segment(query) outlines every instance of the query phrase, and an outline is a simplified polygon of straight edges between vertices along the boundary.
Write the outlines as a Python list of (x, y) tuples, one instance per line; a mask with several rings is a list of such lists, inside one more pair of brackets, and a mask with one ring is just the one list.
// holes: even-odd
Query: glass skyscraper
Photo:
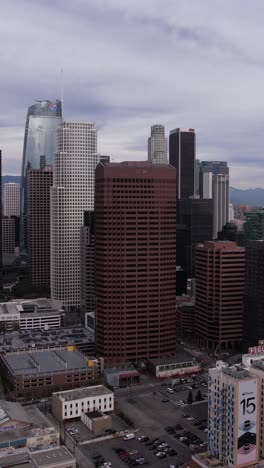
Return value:
[(62, 106), (59, 100), (54, 101), (46, 100), (38, 101), (33, 105), (29, 107), (27, 115), (25, 130), (23, 153), (21, 187), (21, 251), (27, 251), (27, 210), (28, 212), (27, 195), (28, 187), (27, 174), (30, 169), (38, 169), (47, 165), (52, 165), (55, 151), (56, 139), (56, 131), (58, 127), (62, 122)]

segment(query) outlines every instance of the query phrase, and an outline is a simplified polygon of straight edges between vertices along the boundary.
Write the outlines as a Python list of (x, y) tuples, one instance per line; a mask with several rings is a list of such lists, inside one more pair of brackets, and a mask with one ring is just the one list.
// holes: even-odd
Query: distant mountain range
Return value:
[[(246, 189), (244, 190), (232, 187), (230, 187), (230, 200), (233, 204), (238, 205), (243, 205), (260, 206), (264, 206), (264, 189), (260, 188), (250, 189)], [(21, 176), (11, 176), (7, 175), (2, 177), (2, 184), (13, 182), (20, 183)]]
[(243, 205), (260, 206), (264, 206), (264, 189), (260, 188), (250, 189), (245, 189), (245, 190), (234, 188), (235, 187), (230, 187), (230, 201), (235, 205)]

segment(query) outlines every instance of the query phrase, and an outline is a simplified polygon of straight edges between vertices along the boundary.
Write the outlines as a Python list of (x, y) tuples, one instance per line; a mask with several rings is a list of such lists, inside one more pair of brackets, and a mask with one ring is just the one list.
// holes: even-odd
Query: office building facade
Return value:
[(176, 174), (174, 168), (168, 165), (156, 165), (149, 162), (125, 162), (119, 163), (99, 164), (96, 170), (95, 197), (95, 238), (96, 296), (96, 335), (98, 356), (103, 356), (109, 365), (165, 356), (175, 352), (175, 336), (176, 332), (175, 315), (176, 269)]
[(195, 304), (196, 336), (200, 346), (201, 347), (219, 352), (223, 350), (231, 348), (233, 349), (240, 345), (243, 337), (243, 303), (245, 287), (245, 249), (232, 242), (220, 241), (211, 241), (197, 246), (195, 259), (196, 287)]
[(20, 216), (20, 184), (14, 183), (5, 183), (3, 189), (3, 206), (4, 216)]
[(0, 148), (0, 192), (1, 196), (0, 211), (0, 234), (1, 232), (0, 241), (0, 290), (2, 290), (3, 284), (3, 269), (2, 250), (2, 152)]
[(177, 199), (184, 198), (188, 198), (195, 194), (195, 165), (196, 143), (196, 134), (194, 129), (185, 130), (178, 128), (171, 131), (169, 138), (169, 164), (176, 168), (177, 178)]
[(229, 176), (229, 168), (226, 161), (200, 161), (199, 168), (199, 193), (201, 198), (210, 198), (213, 196), (208, 197), (208, 179), (211, 178), (211, 183), (212, 181), (212, 176), (214, 175), (218, 175), (220, 174)]
[(21, 246), (22, 251), (27, 251), (27, 218), (28, 212), (27, 187), (28, 183), (27, 178), (28, 171), (31, 169), (38, 169), (47, 165), (52, 165), (56, 146), (56, 130), (62, 122), (62, 107), (60, 101), (43, 100), (37, 102), (33, 105), (29, 107), (27, 115), (25, 130), (24, 141), (22, 165), (21, 186)]
[(189, 277), (195, 275), (195, 248), (198, 243), (213, 239), (213, 203), (212, 199), (189, 198), (187, 199), (181, 199), (177, 200), (177, 226), (176, 230), (177, 236), (177, 265), (181, 265)]
[(217, 174), (219, 175), (213, 175), (212, 182), (213, 210), (214, 210), (213, 235), (216, 240), (218, 232), (222, 230), (223, 226), (229, 221), (229, 175)]
[(209, 370), (208, 389), (208, 451), (211, 456), (222, 462), (223, 466), (237, 467), (256, 466), (259, 461), (260, 445), (260, 431), (261, 395), (260, 380), (258, 376), (238, 365), (230, 367), (222, 361), (217, 361), (215, 368)]
[(244, 339), (247, 346), (255, 346), (256, 343), (264, 337), (264, 257), (264, 240), (257, 240), (255, 241), (248, 241), (246, 249), (246, 274), (245, 289), (244, 312)]
[(155, 164), (168, 164), (167, 153), (167, 140), (165, 136), (165, 129), (163, 125), (152, 125), (151, 128), (151, 135), (148, 140), (148, 160)]
[(13, 255), (15, 250), (15, 220), (12, 218), (7, 217), (3, 216), (2, 219), (2, 253), (5, 254), (9, 254)]
[(28, 197), (29, 201), (28, 212), (28, 221), (27, 225), (28, 231), (28, 242), (30, 261), (31, 283), (35, 286), (44, 286), (50, 290), (50, 190), (53, 180), (53, 173), (51, 165), (41, 169), (33, 169), (29, 171), (28, 178)]
[(81, 276), (81, 308), (83, 312), (88, 313), (94, 313), (95, 309), (95, 258), (94, 260), (95, 253), (94, 224), (94, 212), (90, 211), (86, 211), (84, 214), (84, 224), (81, 228), (81, 239), (80, 254)]
[(245, 216), (244, 230), (245, 238), (245, 245), (248, 245), (249, 242), (255, 240), (264, 240), (264, 209), (259, 210), (246, 212), (244, 216)]
[(53, 185), (51, 189), (51, 297), (61, 301), (67, 310), (79, 308), (81, 300), (80, 275), (81, 271), (80, 262), (80, 230), (83, 223), (83, 216), (85, 211), (93, 211), (94, 205), (94, 191), (95, 169), (100, 160), (97, 151), (97, 131), (94, 123), (64, 122), (57, 130), (57, 148), (54, 161), (53, 172)]

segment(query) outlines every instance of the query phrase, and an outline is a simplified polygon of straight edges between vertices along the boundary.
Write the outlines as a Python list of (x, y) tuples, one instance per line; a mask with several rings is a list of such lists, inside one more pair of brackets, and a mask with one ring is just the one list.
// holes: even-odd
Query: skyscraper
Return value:
[(219, 174), (217, 175), (213, 175), (212, 184), (213, 182), (212, 191), (213, 201), (214, 219), (214, 223), (213, 234), (214, 238), (218, 238), (217, 237), (218, 232), (222, 230), (223, 226), (229, 221), (229, 175)]
[(17, 218), (20, 214), (20, 184), (16, 183), (5, 183), (3, 189), (3, 200), (4, 216), (17, 216)]
[(22, 165), (21, 188), (21, 250), (27, 250), (27, 212), (28, 208), (27, 197), (27, 174), (29, 169), (38, 169), (46, 165), (52, 165), (55, 149), (56, 130), (62, 121), (62, 111), (61, 102), (57, 100), (55, 102), (47, 100), (42, 100), (29, 107), (27, 115), (25, 130)]
[[(250, 369), (250, 372), (238, 365), (230, 367), (222, 361), (218, 361), (215, 368), (209, 370), (208, 388), (209, 392), (208, 407), (208, 453), (214, 458), (214, 462), (208, 466), (229, 466), (234, 468), (239, 467), (254, 466), (258, 466), (260, 445), (262, 433), (260, 430), (260, 416), (262, 412), (260, 399), (261, 395), (261, 388), (259, 376), (254, 375), (256, 369)], [(217, 464), (215, 458), (221, 462)]]
[(196, 143), (196, 135), (194, 129), (185, 130), (178, 128), (171, 131), (169, 138), (169, 163), (176, 168), (177, 178), (177, 199), (184, 198), (188, 198), (195, 194), (195, 165)]
[(35, 286), (44, 286), (50, 289), (50, 187), (51, 189), (53, 179), (52, 166), (47, 166), (46, 168), (40, 169), (33, 169), (29, 171), (28, 178), (28, 198), (29, 202), (28, 211), (28, 221), (27, 225), (28, 229), (28, 243), (30, 259), (31, 283)]
[(3, 270), (2, 251), (2, 152), (0, 149), (0, 290), (2, 290), (3, 286)]
[(264, 240), (257, 240), (255, 241), (248, 241), (246, 248), (246, 275), (245, 290), (244, 313), (244, 339), (247, 346), (255, 346), (259, 340), (262, 340), (264, 336)]
[(15, 246), (15, 220), (16, 219), (4, 216), (2, 218), (2, 253), (5, 254), (14, 254)]
[[(212, 196), (213, 195), (209, 196), (207, 195), (208, 189), (208, 179), (211, 177), (211, 182), (212, 180), (213, 175), (217, 175), (221, 174), (229, 176), (229, 168), (226, 161), (202, 161), (200, 162), (199, 181), (200, 197), (203, 198), (211, 198)], [(210, 173), (211, 175), (210, 177), (209, 175)], [(204, 184), (205, 182), (205, 186), (204, 188)]]
[(245, 249), (237, 246), (234, 242), (222, 241), (211, 241), (197, 246), (195, 262), (196, 284), (195, 310), (196, 330), (196, 335), (201, 346), (210, 349), (219, 351), (230, 348), (234, 348), (241, 343), (243, 335), (243, 305), (245, 282)]
[(170, 165), (157, 165), (150, 162), (124, 162), (122, 163), (100, 163), (96, 170), (95, 195), (95, 257), (96, 279), (96, 331), (97, 353), (105, 358), (106, 362), (111, 365), (144, 359), (165, 356), (175, 352), (176, 325), (175, 320), (176, 272), (176, 172)]
[(53, 169), (53, 185), (51, 189), (51, 298), (61, 300), (66, 309), (79, 308), (80, 304), (80, 232), (83, 221), (84, 211), (93, 211), (94, 203), (94, 191), (95, 169), (100, 160), (97, 151), (97, 135), (95, 123), (64, 122), (57, 130), (57, 146)]
[(86, 313), (94, 313), (95, 309), (95, 258), (94, 220), (94, 211), (85, 211), (84, 214), (84, 223), (81, 229), (81, 245), (80, 250), (81, 272), (81, 306), (82, 310)]
[(148, 160), (155, 164), (168, 164), (167, 153), (167, 140), (165, 136), (165, 129), (163, 125), (152, 125), (151, 128), (151, 135), (148, 140)]
[(259, 210), (246, 212), (245, 215), (244, 231), (245, 235), (245, 245), (246, 245), (250, 242), (248, 241), (257, 240), (264, 240), (264, 208)]
[[(213, 203), (212, 199), (189, 198), (187, 199), (181, 199), (177, 200), (177, 226), (176, 230), (177, 236), (177, 265), (181, 265), (186, 272), (188, 276), (194, 276), (195, 272), (195, 248), (198, 243), (213, 239)], [(185, 226), (185, 234), (181, 236), (183, 227), (181, 226)], [(179, 227), (180, 233), (178, 233), (178, 225)]]

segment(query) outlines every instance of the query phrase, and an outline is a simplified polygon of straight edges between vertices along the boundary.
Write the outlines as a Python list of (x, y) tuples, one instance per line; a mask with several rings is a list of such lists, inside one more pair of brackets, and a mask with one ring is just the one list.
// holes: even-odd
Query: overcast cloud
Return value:
[(20, 174), (22, 157), (23, 137), (27, 108), (37, 99), (54, 99), (60, 96), (60, 68), (64, 68), (64, 119), (94, 120), (98, 127), (98, 148), (101, 154), (110, 154), (113, 160), (146, 159), (148, 138), (151, 124), (160, 123), (165, 125), (167, 134), (175, 127), (195, 128), (197, 132), (197, 158), (227, 160), (231, 168), (231, 185), (242, 188), (264, 187), (263, 168), (264, 100), (264, 32), (263, 28), (264, 0), (51, 0), (10, 0), (1, 4), (0, 29), (0, 83), (1, 95), (0, 118), (0, 147), (3, 151), (3, 171), (7, 174)]

